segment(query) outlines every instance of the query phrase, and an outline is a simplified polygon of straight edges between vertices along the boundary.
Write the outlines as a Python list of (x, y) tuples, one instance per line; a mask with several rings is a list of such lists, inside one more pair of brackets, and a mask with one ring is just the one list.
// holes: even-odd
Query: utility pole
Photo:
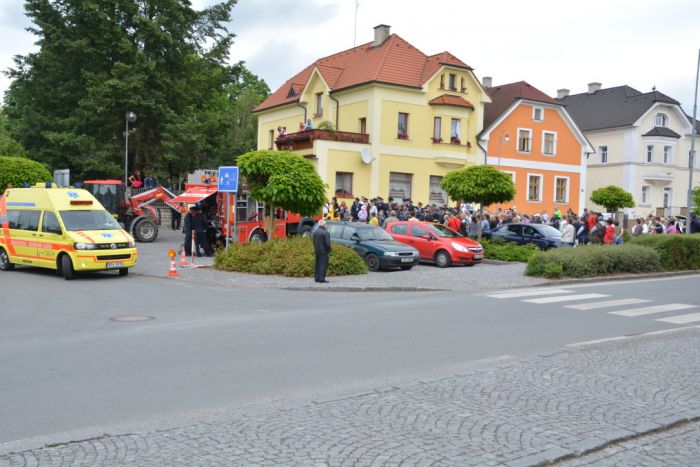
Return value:
[(354, 19), (354, 30), (353, 49), (356, 45), (357, 25), (357, 13), (359, 6), (359, 0), (356, 0)]
[(693, 199), (693, 174), (695, 162), (694, 163), (695, 155), (695, 140), (697, 132), (697, 120), (696, 122), (697, 113), (698, 79), (700, 75), (700, 48), (698, 51), (698, 60), (696, 72), (695, 94), (694, 95), (692, 124), (691, 137), (691, 145), (689, 155), (689, 180), (687, 204), (688, 208), (688, 216), (686, 220), (686, 233), (690, 234), (690, 215)]

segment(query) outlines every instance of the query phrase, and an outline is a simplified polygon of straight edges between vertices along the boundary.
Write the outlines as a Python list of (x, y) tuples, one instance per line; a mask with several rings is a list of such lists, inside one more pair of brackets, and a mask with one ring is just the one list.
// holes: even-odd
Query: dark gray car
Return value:
[(487, 238), (499, 238), (522, 245), (529, 243), (533, 243), (543, 250), (559, 247), (561, 243), (561, 233), (552, 226), (544, 224), (532, 224), (510, 223), (499, 227), (483, 234)]

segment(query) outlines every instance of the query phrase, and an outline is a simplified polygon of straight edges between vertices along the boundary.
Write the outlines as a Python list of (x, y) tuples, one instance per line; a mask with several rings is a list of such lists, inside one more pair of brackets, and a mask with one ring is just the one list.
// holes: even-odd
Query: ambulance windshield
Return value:
[(120, 230), (121, 228), (117, 221), (107, 212), (103, 210), (65, 210), (60, 212), (61, 217), (67, 230), (72, 231), (114, 230)]

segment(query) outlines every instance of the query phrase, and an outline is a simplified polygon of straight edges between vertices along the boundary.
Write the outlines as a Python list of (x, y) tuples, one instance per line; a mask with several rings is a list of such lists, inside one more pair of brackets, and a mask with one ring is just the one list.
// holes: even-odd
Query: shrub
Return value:
[(481, 243), (484, 248), (485, 258), (504, 261), (519, 262), (527, 262), (532, 255), (541, 250), (534, 244), (519, 245), (513, 242), (509, 242), (501, 238), (496, 237), (491, 239), (482, 239)]
[(525, 273), (531, 276), (557, 277), (562, 276), (575, 278), (624, 273), (641, 273), (656, 272), (661, 270), (661, 262), (659, 253), (650, 248), (631, 244), (621, 245), (597, 245), (574, 248), (561, 248), (537, 253), (530, 258)]
[[(266, 275), (281, 275), (289, 277), (312, 277), (314, 273), (314, 254), (312, 242), (309, 238), (295, 237), (285, 239), (273, 239), (264, 243), (229, 244), (228, 252), (221, 248), (214, 253), (214, 264), (217, 269)], [(329, 276), (364, 274), (368, 272), (363, 261), (353, 250), (342, 245), (333, 244), (330, 257), (328, 271)]]
[(700, 234), (684, 235), (663, 235), (651, 234), (637, 237), (630, 241), (629, 243), (655, 249), (659, 253), (661, 260), (661, 265), (663, 269), (668, 271), (677, 270), (689, 270), (700, 269)]
[(40, 182), (48, 182), (53, 180), (52, 176), (46, 168), (41, 164), (28, 158), (18, 157), (0, 156), (0, 194), (4, 191), (10, 183), (15, 187), (22, 187), (25, 182), (31, 185)]

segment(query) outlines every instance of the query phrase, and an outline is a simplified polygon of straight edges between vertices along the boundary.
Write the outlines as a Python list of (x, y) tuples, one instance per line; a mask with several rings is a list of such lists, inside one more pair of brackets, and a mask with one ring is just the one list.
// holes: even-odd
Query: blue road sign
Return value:
[(224, 167), (219, 167), (218, 178), (218, 191), (225, 192), (231, 192), (236, 193), (238, 188), (239, 168), (236, 166), (228, 166)]

